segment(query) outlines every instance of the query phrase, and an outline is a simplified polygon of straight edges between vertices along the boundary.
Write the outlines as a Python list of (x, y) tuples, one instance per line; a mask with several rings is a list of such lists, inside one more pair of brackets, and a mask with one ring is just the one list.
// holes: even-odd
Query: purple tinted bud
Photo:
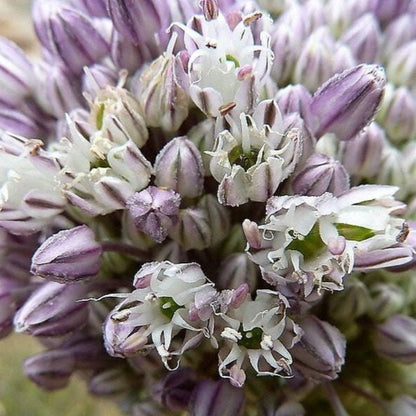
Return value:
[(138, 326), (131, 325), (125, 321), (129, 318), (126, 316), (124, 320), (123, 314), (111, 312), (104, 324), (104, 344), (108, 354), (114, 357), (127, 357), (136, 355), (148, 342), (148, 338)]
[(400, 287), (394, 284), (383, 283), (379, 283), (374, 285), (370, 288), (371, 304), (370, 314), (373, 319), (377, 321), (383, 321), (392, 315), (400, 312), (406, 303), (406, 294)]
[[(148, 44), (151, 47), (155, 47), (155, 35), (161, 28), (162, 21), (157, 11), (154, 1), (148, 0), (137, 1), (133, 0), (107, 0), (107, 5), (108, 11), (116, 29), (136, 45), (140, 46)], [(158, 53), (157, 47), (154, 52)]]
[(181, 137), (177, 137), (171, 140), (162, 148), (157, 157), (155, 163), (155, 181), (157, 186), (170, 188), (179, 193), (183, 197), (193, 198), (198, 196), (202, 193), (203, 187), (204, 172), (202, 160), (200, 153), (196, 147), (185, 135)]
[(303, 336), (294, 346), (291, 351), (296, 369), (307, 378), (318, 381), (323, 381), (335, 379), (341, 368), (344, 363), (346, 342), (341, 332), (336, 328), (328, 323), (313, 316), (309, 316), (302, 322), (301, 327), (304, 332)]
[(72, 110), (84, 106), (85, 102), (80, 92), (79, 82), (60, 65), (55, 65), (47, 69), (45, 67), (45, 78), (44, 82), (45, 88), (45, 98), (48, 104), (47, 104), (52, 114), (59, 118), (63, 117), (67, 113)]
[(176, 221), (180, 203), (180, 195), (169, 189), (163, 189), (151, 186), (144, 190), (135, 194), (127, 200), (126, 206), (130, 213), (137, 228), (149, 236), (155, 241), (159, 243), (163, 241), (167, 236), (168, 230)]
[(383, 95), (383, 90), (385, 83), (385, 77), (383, 69), (379, 66), (375, 65), (365, 65), (363, 64), (346, 70), (340, 74), (336, 74), (317, 90), (312, 98), (311, 109), (314, 120), (314, 126), (313, 131), (316, 136), (320, 137), (325, 133), (330, 132), (336, 134), (339, 140), (349, 140), (368, 124), (374, 116)]
[(240, 416), (244, 410), (245, 404), (245, 398), (243, 390), (235, 387), (225, 381), (204, 380), (198, 384), (191, 398), (189, 416), (210, 416), (217, 415)]
[(25, 360), (23, 366), (25, 374), (29, 378), (44, 390), (55, 390), (63, 388), (67, 386), (71, 375), (74, 370), (74, 360), (72, 356), (61, 350), (49, 350), (51, 351), (46, 351)]
[(35, 29), (41, 43), (53, 57), (59, 60), (67, 67), (69, 71), (75, 74), (80, 74), (84, 66), (93, 64), (104, 56), (109, 53), (110, 47), (101, 27), (95, 26), (95, 22), (89, 19), (87, 15), (56, 0), (36, 0), (33, 6), (33, 14)]
[(88, 389), (89, 393), (99, 396), (110, 396), (119, 394), (128, 391), (132, 386), (132, 381), (126, 373), (123, 368), (108, 368), (110, 369), (105, 369), (93, 375), (88, 382)]
[(258, 268), (249, 258), (246, 253), (233, 253), (225, 258), (219, 267), (218, 275), (216, 279), (216, 286), (220, 289), (236, 289), (243, 284), (247, 284), (252, 292), (257, 285), (258, 273)]
[(19, 104), (23, 98), (31, 93), (35, 78), (34, 77), (32, 65), (21, 49), (12, 42), (2, 37), (0, 40), (0, 104), (4, 103), (7, 105)]
[(194, 249), (201, 250), (210, 246), (212, 239), (212, 231), (207, 212), (201, 208), (187, 208), (179, 210), (179, 217), (178, 221), (169, 231), (169, 236), (186, 250)]
[(316, 90), (323, 82), (327, 81), (334, 72), (332, 63), (328, 59), (328, 55), (332, 54), (335, 49), (335, 42), (330, 33), (327, 27), (322, 26), (310, 35), (303, 47), (295, 66), (293, 74), (294, 81), (304, 85), (311, 91)]
[(386, 70), (389, 80), (397, 85), (405, 85), (411, 88), (414, 86), (414, 81), (416, 77), (416, 40), (414, 40), (406, 44), (405, 44), (392, 53), (387, 62)]
[(205, 19), (208, 21), (212, 20), (217, 18), (219, 14), (218, 4), (217, 0), (202, 0), (200, 3)]
[(134, 72), (147, 60), (151, 60), (150, 53), (146, 48), (140, 48), (135, 45), (128, 39), (127, 39), (117, 31), (114, 31), (111, 38), (111, 57), (116, 66), (120, 68), (126, 69), (129, 71)]
[(72, 6), (76, 9), (80, 10), (86, 14), (90, 16), (99, 17), (107, 17), (106, 0), (70, 0)]
[(381, 47), (382, 36), (377, 22), (373, 15), (368, 13), (363, 16), (354, 23), (343, 35), (340, 40), (348, 46), (356, 59), (360, 62), (374, 62), (378, 61), (379, 54)]
[(168, 409), (174, 411), (185, 410), (188, 406), (191, 396), (196, 384), (196, 377), (192, 370), (188, 368), (181, 368), (169, 374), (156, 384), (153, 388), (152, 394), (155, 400)]
[(389, 24), (384, 32), (384, 39), (382, 47), (382, 53), (387, 62), (392, 53), (403, 45), (408, 43), (416, 38), (416, 26), (414, 23), (414, 15), (410, 14), (405, 14), (396, 19)]
[(290, 85), (284, 88), (279, 90), (276, 97), (276, 101), (278, 106), (283, 114), (289, 114), (293, 112), (299, 113), (299, 114), (308, 126), (310, 123), (310, 108), (312, 97), (308, 90), (301, 84), (296, 85)]
[(381, 164), (383, 148), (386, 141), (384, 131), (375, 123), (371, 123), (367, 128), (350, 140), (341, 143), (341, 153), (340, 160), (343, 165), (350, 175), (356, 175), (362, 178), (370, 178), (376, 175), (380, 168)]
[[(24, 286), (28, 285), (23, 281), (13, 278), (1, 277), (0, 278), (0, 339), (8, 335), (13, 330), (13, 318), (16, 311), (30, 294), (31, 288)], [(1, 265), (4, 269), (4, 264)]]
[(27, 333), (36, 336), (52, 336), (50, 337), (65, 335), (80, 328), (87, 323), (88, 313), (88, 303), (80, 300), (86, 297), (86, 290), (84, 285), (74, 284), (67, 285), (54, 282), (47, 282), (34, 292), (17, 312), (14, 318), (15, 331)]
[(382, 249), (376, 249), (369, 251), (362, 250), (356, 252), (354, 258), (354, 270), (367, 270), (383, 268), (394, 268), (398, 266), (405, 267), (408, 263), (413, 265), (413, 250), (411, 247), (401, 244), (396, 244), (396, 245)]
[(408, 316), (402, 315), (393, 315), (384, 323), (376, 327), (376, 335), (374, 341), (374, 345), (377, 352), (381, 355), (401, 363), (410, 364), (416, 362), (416, 320)]
[(94, 64), (88, 68), (84, 68), (85, 73), (83, 77), (82, 87), (82, 91), (87, 92), (94, 97), (99, 89), (103, 89), (107, 86), (114, 86), (118, 83), (119, 75), (115, 68), (100, 64)]
[(43, 130), (35, 120), (19, 111), (11, 108), (0, 109), (0, 129), (19, 135), (29, 138), (32, 138), (42, 136), (42, 132)]
[(391, 0), (387, 1), (383, 0), (372, 0), (372, 10), (375, 16), (383, 23), (387, 23), (408, 10), (410, 3), (411, 5), (411, 0)]
[(83, 225), (67, 230), (61, 231), (47, 239), (34, 254), (32, 260), (31, 272), (37, 275), (60, 282), (70, 282), (94, 276), (100, 271), (100, 258), (102, 251), (101, 245), (95, 241), (95, 237), (93, 232), (87, 225)]
[(349, 176), (347, 172), (340, 162), (323, 154), (317, 153), (308, 158), (302, 170), (294, 179), (292, 185), (294, 192), (297, 194), (313, 196), (319, 196), (326, 192), (330, 192), (336, 196), (349, 189)]
[(386, 89), (380, 109), (377, 115), (377, 119), (384, 128), (389, 138), (393, 142), (399, 142), (415, 138), (416, 134), (416, 100), (413, 94), (409, 88), (403, 86), (396, 89), (392, 85), (388, 85)]

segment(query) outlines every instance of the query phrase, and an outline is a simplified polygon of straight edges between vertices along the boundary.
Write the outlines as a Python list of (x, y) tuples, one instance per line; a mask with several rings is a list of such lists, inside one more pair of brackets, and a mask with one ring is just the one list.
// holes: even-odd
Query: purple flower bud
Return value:
[(390, 83), (386, 89), (380, 109), (377, 115), (377, 119), (384, 128), (389, 138), (393, 142), (400, 142), (415, 138), (416, 134), (416, 100), (413, 94), (409, 88), (403, 86), (396, 89)]
[(185, 410), (188, 406), (191, 396), (196, 384), (196, 377), (193, 371), (188, 368), (182, 368), (170, 373), (155, 385), (152, 390), (152, 395), (156, 401), (171, 411)]
[(100, 271), (100, 257), (102, 253), (101, 245), (95, 241), (95, 237), (93, 231), (85, 225), (83, 225), (67, 230), (61, 231), (48, 238), (39, 248), (33, 256), (32, 261), (31, 272), (37, 275), (63, 283), (75, 281), (94, 276)]
[(283, 114), (298, 113), (308, 126), (310, 123), (311, 118), (310, 111), (310, 107), (312, 99), (311, 95), (304, 85), (297, 84), (295, 85), (289, 85), (284, 88), (279, 90), (276, 96), (276, 101), (278, 106)]
[(149, 0), (145, 0), (138, 2), (134, 0), (107, 0), (107, 6), (109, 14), (116, 29), (136, 45), (144, 45), (155, 48), (153, 52), (157, 55), (158, 51), (155, 35), (160, 30), (167, 29), (161, 27), (162, 23), (162, 19), (158, 12), (154, 1)]
[(391, 268), (399, 266), (405, 267), (407, 263), (412, 263), (414, 250), (409, 246), (401, 244), (395, 244), (394, 246), (366, 251), (367, 250), (356, 250), (354, 258), (354, 270), (368, 270), (384, 268)]
[(99, 17), (106, 17), (108, 16), (106, 7), (105, 0), (70, 0), (71, 5), (76, 9), (80, 10), (84, 13), (90, 16)]
[(185, 136), (177, 137), (171, 140), (162, 148), (157, 157), (155, 163), (155, 181), (157, 186), (169, 188), (179, 193), (183, 197), (193, 198), (201, 195), (203, 188), (204, 170), (201, 156), (196, 146)]
[(414, 23), (414, 15), (410, 14), (405, 14), (392, 21), (387, 27), (384, 32), (384, 39), (382, 47), (382, 53), (385, 58), (387, 62), (392, 53), (403, 45), (404, 45), (416, 38), (416, 26)]
[(71, 110), (84, 106), (85, 101), (81, 95), (79, 81), (70, 74), (60, 65), (55, 65), (48, 68), (45, 67), (44, 79), (45, 98), (48, 107), (51, 113), (58, 118), (62, 117)]
[(416, 320), (408, 316), (402, 315), (393, 315), (384, 323), (376, 326), (376, 332), (374, 342), (374, 346), (377, 352), (381, 355), (401, 363), (410, 364), (416, 362)]
[(382, 68), (375, 65), (367, 65), (363, 64), (346, 70), (340, 74), (337, 74), (331, 78), (316, 91), (312, 99), (311, 108), (312, 114), (314, 118), (314, 126), (313, 131), (316, 136), (320, 137), (325, 133), (330, 132), (336, 134), (339, 140), (349, 140), (368, 124), (374, 116), (382, 97), (385, 83), (385, 76)]
[(86, 297), (86, 289), (84, 285), (76, 284), (62, 284), (54, 282), (46, 282), (32, 294), (24, 304), (17, 312), (14, 318), (15, 331), (27, 333), (36, 336), (54, 337), (64, 335), (80, 328), (87, 323), (88, 313), (88, 303), (80, 300)]
[(340, 41), (348, 46), (356, 59), (360, 62), (375, 62), (379, 60), (379, 55), (381, 48), (382, 37), (378, 23), (374, 16), (368, 12), (355, 22), (343, 35), (340, 40)]
[(70, 376), (74, 370), (74, 360), (72, 356), (61, 350), (49, 350), (29, 358), (24, 362), (23, 366), (25, 374), (29, 378), (44, 390), (55, 390), (64, 388), (68, 385)]
[(92, 95), (92, 97), (95, 97), (98, 91), (105, 88), (107, 86), (116, 86), (119, 78), (119, 74), (117, 73), (116, 69), (111, 66), (100, 64), (96, 64), (84, 69), (85, 74), (84, 74), (82, 82), (82, 91)]
[(189, 416), (210, 416), (217, 415), (240, 416), (244, 410), (245, 404), (245, 398), (243, 390), (235, 387), (225, 381), (204, 380), (198, 384), (191, 398)]
[(200, 3), (204, 16), (207, 21), (213, 20), (217, 18), (219, 14), (218, 4), (217, 0), (202, 0)]
[(293, 181), (292, 186), (295, 193), (297, 194), (313, 196), (319, 196), (326, 192), (330, 192), (336, 196), (349, 189), (349, 176), (347, 172), (340, 162), (323, 154), (316, 153), (307, 159), (301, 172), (297, 174)]
[(169, 189), (163, 189), (151, 186), (144, 190), (135, 194), (126, 201), (126, 206), (130, 213), (137, 228), (149, 236), (155, 241), (159, 243), (163, 241), (167, 236), (169, 228), (177, 221), (180, 202), (180, 195)]
[(356, 318), (365, 314), (369, 309), (371, 305), (371, 300), (366, 285), (359, 280), (351, 277), (346, 280), (344, 290), (337, 293), (329, 297), (328, 306), (329, 316), (336, 322), (343, 324), (347, 324)]
[(383, 23), (387, 23), (389, 22), (398, 16), (404, 13), (408, 10), (410, 3), (411, 5), (411, 0), (392, 0), (388, 1), (380, 0), (373, 0), (372, 5), (372, 10), (375, 16)]
[(338, 329), (326, 322), (320, 320), (314, 316), (309, 316), (301, 323), (301, 327), (304, 332), (303, 336), (294, 346), (291, 351), (294, 360), (294, 364), (298, 371), (308, 378), (318, 381), (325, 381), (335, 379), (341, 368), (344, 363), (346, 342), (343, 335)]
[(414, 80), (416, 76), (416, 39), (403, 45), (392, 53), (387, 62), (386, 70), (389, 80), (397, 85), (405, 85), (411, 88), (414, 86)]
[(111, 57), (116, 66), (123, 69), (126, 69), (132, 73), (134, 73), (137, 69), (141, 67), (144, 62), (151, 59), (150, 52), (145, 48), (140, 48), (135, 45), (128, 39), (118, 32), (114, 31), (111, 37)]
[(379, 170), (381, 165), (383, 148), (386, 141), (384, 131), (375, 123), (371, 123), (368, 127), (350, 140), (342, 142), (340, 148), (341, 155), (340, 160), (343, 165), (350, 175), (355, 175), (361, 178), (372, 178)]
[(37, 122), (17, 109), (9, 108), (4, 109), (0, 108), (0, 128), (6, 131), (29, 138), (33, 138), (42, 136), (43, 129)]
[(322, 26), (310, 35), (304, 45), (294, 68), (293, 76), (295, 83), (303, 84), (311, 91), (316, 90), (323, 82), (327, 81), (334, 72), (332, 62), (328, 59), (328, 55), (332, 54), (335, 49), (335, 42), (330, 33), (328, 27)]
[(406, 303), (406, 294), (400, 287), (394, 284), (382, 283), (374, 284), (370, 289), (371, 301), (370, 314), (373, 319), (377, 321), (383, 321), (392, 315), (400, 312)]
[(196, 249), (197, 250), (202, 250), (210, 246), (212, 241), (212, 231), (207, 212), (201, 208), (188, 208), (179, 210), (178, 222), (169, 229), (169, 236), (186, 250)]
[(31, 94), (35, 79), (32, 65), (22, 50), (12, 42), (2, 37), (0, 40), (0, 104), (11, 105), (17, 105), (27, 96)]
[(134, 382), (132, 386), (132, 380), (124, 370), (123, 368), (117, 368), (108, 368), (96, 373), (89, 379), (88, 384), (88, 392), (93, 395), (102, 396), (110, 396), (119, 394), (125, 392), (134, 387)]
[[(303, 406), (298, 402), (294, 400), (289, 399), (283, 402), (281, 400), (277, 401), (275, 400), (264, 403), (264, 399), (263, 401), (260, 416), (305, 416), (305, 410)], [(266, 398), (267, 401), (270, 398)]]
[(52, 56), (59, 60), (67, 67), (69, 71), (75, 74), (80, 74), (83, 67), (94, 63), (110, 52), (109, 44), (106, 38), (102, 33), (102, 28), (96, 27), (93, 21), (81, 12), (58, 1), (54, 0), (36, 0), (33, 6), (33, 14), (35, 29), (39, 39), (42, 44)]
[(216, 286), (220, 289), (236, 289), (243, 284), (247, 284), (252, 292), (256, 288), (258, 279), (258, 268), (249, 258), (246, 253), (232, 253), (223, 260), (219, 267), (218, 274), (215, 280), (216, 282)]
[[(12, 278), (4, 277), (0, 276), (0, 339), (7, 336), (13, 330), (13, 318), (16, 311), (30, 294), (31, 288), (27, 286), (27, 282)], [(3, 263), (1, 267), (5, 267)]]
[(177, 82), (175, 71), (175, 61), (180, 60), (171, 55), (165, 54), (158, 58), (146, 69), (141, 74), (137, 87), (133, 89), (141, 104), (143, 109), (147, 125), (153, 127), (161, 127), (163, 131), (168, 132), (177, 131), (183, 122), (188, 116), (190, 104), (190, 100), (184, 89)]

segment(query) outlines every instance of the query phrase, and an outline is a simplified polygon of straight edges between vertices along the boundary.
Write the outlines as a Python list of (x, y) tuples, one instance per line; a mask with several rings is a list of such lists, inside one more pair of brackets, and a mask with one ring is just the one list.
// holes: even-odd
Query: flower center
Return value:
[(183, 308), (184, 307), (179, 305), (170, 297), (160, 297), (159, 300), (160, 311), (161, 311), (163, 315), (170, 319), (172, 319), (173, 316), (175, 312), (179, 309)]
[(239, 332), (242, 336), (241, 340), (238, 341), (238, 344), (243, 346), (247, 348), (248, 349), (260, 349), (261, 347), (260, 343), (261, 344), (263, 332), (262, 328), (256, 327), (248, 331), (244, 331), (240, 325)]

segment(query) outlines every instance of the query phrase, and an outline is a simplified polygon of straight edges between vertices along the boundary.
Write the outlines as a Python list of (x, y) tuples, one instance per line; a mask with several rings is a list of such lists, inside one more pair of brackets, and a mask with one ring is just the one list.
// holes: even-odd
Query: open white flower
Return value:
[[(106, 324), (105, 339), (107, 349), (112, 355), (121, 356), (133, 355), (144, 348), (156, 348), (165, 366), (169, 369), (177, 369), (178, 361), (172, 366), (171, 361), (174, 356), (180, 356), (183, 352), (199, 343), (203, 337), (211, 338), (212, 324), (211, 320), (213, 313), (211, 305), (217, 297), (217, 293), (212, 284), (208, 282), (199, 265), (195, 263), (174, 264), (166, 262), (145, 263), (135, 276), (134, 285), (138, 288), (127, 296), (110, 314)], [(171, 349), (173, 340), (182, 330), (181, 347)]]
[[(270, 198), (267, 205), (265, 224), (259, 226), (247, 220), (243, 224), (251, 251), (251, 259), (261, 266), (264, 278), (270, 283), (277, 286), (286, 282), (296, 282), (305, 284), (305, 296), (311, 293), (315, 285), (327, 290), (339, 290), (343, 288), (343, 277), (352, 271), (357, 257), (370, 257), (375, 253), (379, 257), (379, 250), (389, 249), (400, 240), (405, 221), (392, 215), (401, 211), (404, 206), (394, 201), (393, 196), (397, 188), (388, 186), (364, 185), (349, 190), (338, 197), (326, 193), (319, 197), (303, 196), (283, 196)], [(370, 268), (394, 266), (408, 262), (412, 258), (410, 249), (403, 255), (402, 247), (398, 247), (396, 256), (392, 253), (380, 263), (371, 264)]]
[(229, 309), (226, 314), (220, 314), (225, 322), (221, 335), (225, 344), (219, 352), (220, 359), (219, 372), (221, 377), (228, 378), (233, 385), (240, 387), (245, 383), (245, 369), (247, 358), (257, 375), (290, 376), (292, 359), (291, 355), (288, 351), (298, 339), (301, 333), (300, 329), (290, 318), (286, 317), (286, 300), (277, 293), (269, 290), (259, 290), (254, 301), (248, 296), (245, 301), (237, 309)]

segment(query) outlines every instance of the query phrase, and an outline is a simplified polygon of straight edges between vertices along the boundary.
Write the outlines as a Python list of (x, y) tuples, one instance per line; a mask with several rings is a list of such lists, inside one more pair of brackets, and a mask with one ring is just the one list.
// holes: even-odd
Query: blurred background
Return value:
[[(40, 346), (28, 336), (14, 334), (0, 341), (0, 416), (103, 416), (121, 416), (116, 407), (109, 401), (99, 398), (93, 398), (86, 393), (85, 383), (81, 380), (74, 378), (68, 388), (57, 392), (49, 393), (43, 392), (25, 377), (22, 368), (22, 362), (30, 356), (42, 350)], [(31, 0), (0, 0), (0, 35), (11, 39), (24, 49), (35, 59), (38, 52), (38, 47), (34, 34), (30, 14)]]

